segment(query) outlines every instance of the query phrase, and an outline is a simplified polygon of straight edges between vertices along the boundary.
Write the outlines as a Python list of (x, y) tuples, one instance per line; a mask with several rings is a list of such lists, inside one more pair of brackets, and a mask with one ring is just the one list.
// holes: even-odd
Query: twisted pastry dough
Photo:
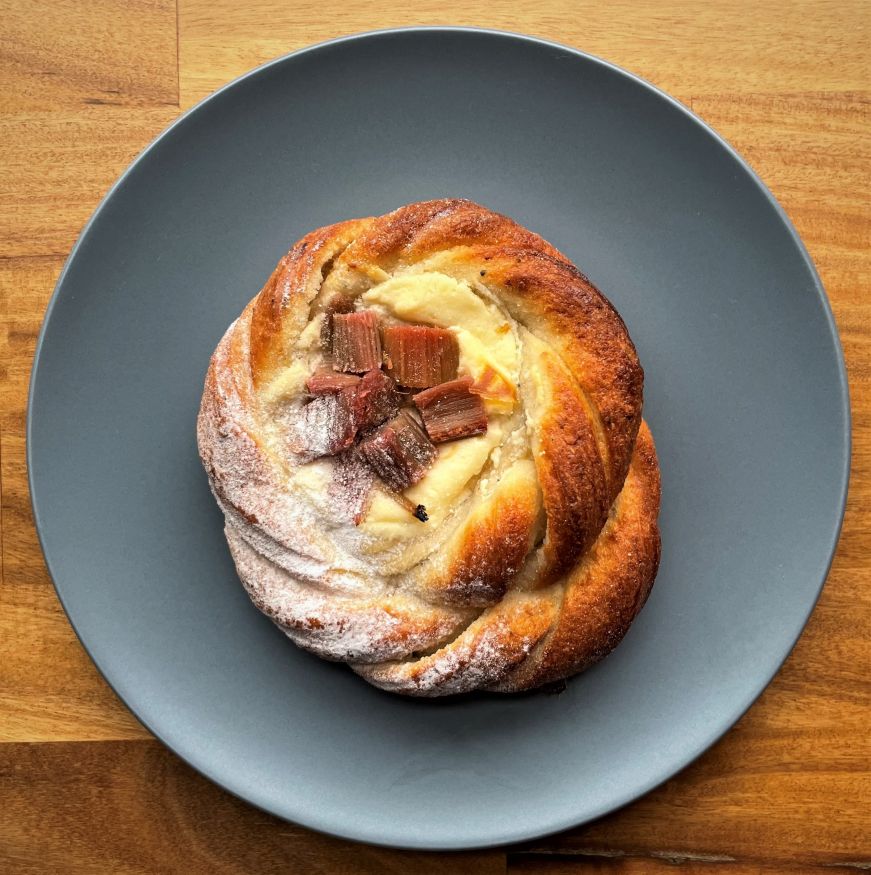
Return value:
[[(572, 675), (605, 656), (620, 641), (648, 596), (659, 562), (659, 471), (652, 438), (641, 417), (643, 373), (623, 321), (602, 294), (554, 247), (509, 219), (463, 199), (415, 203), (380, 217), (348, 221), (314, 231), (295, 244), (222, 339), (210, 362), (198, 423), (198, 445), (214, 494), (226, 517), (226, 536), (240, 576), (254, 603), (300, 646), (330, 660), (344, 661), (371, 684), (406, 695), (438, 696), (480, 689), (503, 692), (525, 690)], [(338, 511), (330, 485), (338, 462), (330, 457), (302, 463), (287, 447), (305, 398), (305, 379), (321, 364), (320, 332), (325, 306), (338, 293), (390, 320), (449, 327), (459, 338), (461, 372), (492, 386), (484, 396), (488, 433), (440, 445), (436, 464), (408, 495), (426, 505), (430, 520), (420, 522), (379, 491), (359, 526)]]

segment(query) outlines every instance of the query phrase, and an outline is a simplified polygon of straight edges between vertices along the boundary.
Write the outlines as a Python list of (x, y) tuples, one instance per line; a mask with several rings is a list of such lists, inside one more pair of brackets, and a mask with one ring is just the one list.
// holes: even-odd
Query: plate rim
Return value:
[[(812, 258), (787, 213), (753, 168), (721, 134), (683, 103), (639, 75), (588, 52), (549, 39), (496, 28), (434, 25), (387, 28), (351, 33), (309, 45), (274, 58), (247, 71), (211, 92), (178, 116), (138, 153), (106, 192), (79, 233), (63, 265), (43, 315), (30, 369), (26, 415), (26, 462), (29, 499), (40, 548), (55, 591), (73, 631), (98, 672), (124, 706), (161, 744), (203, 777), (240, 800), (272, 816), (324, 834), (379, 847), (421, 851), (453, 851), (490, 849), (537, 839), (583, 825), (631, 804), (677, 775), (720, 740), (744, 716), (778, 674), (800, 638), (826, 584), (839, 543), (848, 499), (852, 451), (852, 413), (847, 372), (842, 344), (830, 302)], [(622, 794), (580, 818), (576, 815), (555, 819), (546, 830), (514, 828), (494, 836), (474, 841), (436, 841), (401, 835), (402, 829), (395, 830), (396, 838), (371, 836), (364, 828), (349, 828), (317, 818), (283, 814), (254, 802), (187, 755), (182, 754), (126, 701), (94, 657), (72, 618), (44, 544), (42, 519), (34, 489), (34, 470), (32, 450), (33, 416), (36, 380), (47, 331), (68, 272), (90, 230), (116, 191), (159, 144), (205, 105), (236, 86), (290, 60), (335, 46), (386, 36), (409, 36), (425, 34), (437, 37), (444, 34), (467, 34), (509, 42), (518, 41), (562, 52), (602, 67), (666, 102), (710, 136), (739, 165), (774, 210), (810, 274), (836, 356), (840, 408), (844, 419), (838, 506), (825, 563), (825, 571), (785, 653), (760, 684), (732, 711), (723, 726), (682, 758), (664, 775)]]

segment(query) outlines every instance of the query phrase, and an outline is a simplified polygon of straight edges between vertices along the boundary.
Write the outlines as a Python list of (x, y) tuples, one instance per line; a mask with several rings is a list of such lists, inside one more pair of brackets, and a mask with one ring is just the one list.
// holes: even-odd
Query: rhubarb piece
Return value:
[(354, 375), (321, 370), (309, 377), (306, 384), (310, 393), (317, 396), (302, 408), (292, 441), (292, 447), (295, 453), (308, 460), (341, 452), (352, 445), (359, 431), (374, 428), (397, 414), (401, 401), (392, 379), (379, 369), (373, 369), (362, 378)]
[(427, 388), (456, 378), (459, 358), (459, 350), (456, 336), (450, 330), (423, 326), (400, 325), (383, 328), (384, 346), (390, 373), (400, 385), (412, 388)]
[(381, 345), (376, 314), (371, 309), (345, 314), (336, 313), (333, 317), (332, 349), (334, 370), (344, 372), (361, 373), (379, 368), (381, 364)]
[(323, 316), (320, 335), (321, 347), (326, 350), (331, 350), (332, 346), (333, 328), (333, 318), (336, 313), (351, 313), (354, 309), (354, 300), (347, 295), (339, 293), (335, 293), (326, 302), (323, 309)]
[(373, 470), (369, 467), (354, 447), (336, 456), (332, 479), (328, 489), (328, 494), (339, 518), (352, 521), (356, 525), (360, 525), (371, 503), (372, 495), (372, 488), (375, 478)]
[(334, 394), (343, 390), (356, 387), (362, 381), (358, 375), (339, 373), (331, 369), (321, 368), (309, 377), (306, 382), (306, 386), (310, 394), (317, 395)]
[(421, 480), (437, 455), (436, 449), (421, 427), (407, 411), (403, 410), (397, 416), (361, 442), (359, 448), (362, 456), (388, 488), (399, 493)]
[(472, 381), (468, 377), (443, 383), (418, 393), (414, 398), (414, 403), (420, 411), (426, 431), (433, 442), (438, 443), (485, 433), (487, 429), (487, 418), (481, 397), (471, 391)]
[(327, 455), (334, 455), (353, 445), (357, 430), (353, 414), (351, 394), (354, 390), (344, 390), (337, 393), (318, 396), (302, 407), (291, 436), (291, 450), (303, 461), (309, 461)]
[(364, 430), (373, 428), (398, 414), (402, 399), (396, 390), (395, 382), (379, 368), (367, 373), (356, 387), (352, 401), (357, 429)]

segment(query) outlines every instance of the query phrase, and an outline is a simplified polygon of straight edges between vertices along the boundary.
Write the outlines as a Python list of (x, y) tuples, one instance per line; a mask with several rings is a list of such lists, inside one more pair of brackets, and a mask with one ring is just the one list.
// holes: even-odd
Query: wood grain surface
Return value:
[[(0, 871), (44, 873), (259, 872), (506, 872), (558, 875), (577, 872), (696, 873), (871, 870), (871, 211), (871, 5), (867, 2), (698, 2), (576, 3), (526, 0), (348, 3), (210, 0), (56, 0), (46, 3), (0, 0), (0, 661)], [(576, 46), (640, 74), (686, 103), (738, 148), (778, 198), (801, 234), (826, 285), (844, 345), (853, 407), (854, 449), (850, 497), (841, 542), (823, 595), (799, 643), (768, 690), (732, 731), (688, 769), (628, 808), (593, 824), (520, 847), (460, 855), (412, 854), (368, 847), (322, 836), (259, 812), (209, 784), (156, 742), (116, 698), (90, 663), (63, 615), (43, 563), (30, 514), (24, 455), (25, 408), (30, 366), (40, 322), (64, 258), (88, 216), (125, 165), (183, 109), (254, 65), (313, 42), (358, 31), (413, 24), (464, 24), (526, 32)]]

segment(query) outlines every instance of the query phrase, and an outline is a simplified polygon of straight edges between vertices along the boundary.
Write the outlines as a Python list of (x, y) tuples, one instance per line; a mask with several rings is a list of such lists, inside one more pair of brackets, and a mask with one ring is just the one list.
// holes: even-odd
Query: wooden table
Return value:
[[(686, 872), (736, 873), (871, 868), (871, 754), (869, 666), (871, 627), (871, 129), (869, 1), (712, 3), (667, 1), (596, 3), (427, 0), (418, 3), (354, 0), (332, 6), (320, 0), (107, 0), (1, 1), (0, 8), (0, 467), (2, 560), (0, 595), (0, 872), (506, 872), (548, 875), (578, 871), (665, 872), (678, 861)], [(783, 204), (811, 252), (830, 296), (846, 353), (853, 406), (854, 454), (849, 505), (838, 553), (822, 598), (793, 654), (758, 703), (721, 742), (685, 771), (632, 806), (591, 825), (509, 850), (453, 855), (393, 852), (324, 837), (265, 815), (212, 786), (155, 741), (108, 689), (84, 653), (62, 612), (45, 569), (30, 516), (25, 467), (25, 405), (31, 359), (41, 318), (64, 259), (88, 215), (126, 164), (179, 113), (225, 82), (269, 58), (336, 35), (391, 26), (450, 23), (488, 26), (526, 32), (570, 44), (633, 70), (683, 101), (738, 147)]]

